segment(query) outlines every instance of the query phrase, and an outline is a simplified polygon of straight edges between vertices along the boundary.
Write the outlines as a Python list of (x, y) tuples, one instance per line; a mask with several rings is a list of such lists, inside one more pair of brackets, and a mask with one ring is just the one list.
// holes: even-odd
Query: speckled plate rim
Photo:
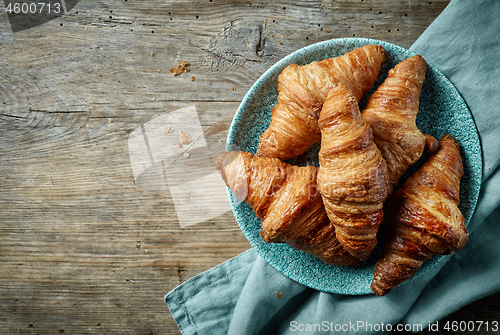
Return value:
[[(256, 81), (246, 94), (235, 114), (228, 134), (226, 150), (241, 150), (255, 153), (260, 135), (268, 126), (272, 107), (275, 103), (277, 94), (277, 79), (280, 72), (289, 64), (296, 63), (300, 65), (330, 57), (338, 56), (355, 48), (370, 44), (378, 44), (384, 47), (387, 59), (372, 90), (365, 95), (365, 100), (385, 78), (387, 71), (399, 62), (416, 54), (404, 48), (381, 40), (362, 38), (339, 38), (309, 45), (290, 54), (273, 65)], [(421, 103), (417, 124), (422, 131), (430, 134), (439, 139), (444, 133), (451, 133), (461, 145), (465, 173), (461, 185), (461, 208), (467, 226), (473, 215), (481, 187), (482, 169), (482, 156), (478, 132), (472, 116), (464, 100), (450, 81), (434, 66), (428, 63), (428, 69), (421, 96), (429, 95), (429, 102)], [(357, 295), (372, 294), (370, 286), (377, 254), (376, 253), (359, 267), (342, 267), (325, 264), (314, 257), (283, 244), (265, 243), (260, 236), (261, 221), (257, 219), (253, 211), (247, 204), (239, 201), (228, 188), (228, 195), (233, 213), (243, 233), (255, 250), (271, 265), (288, 278), (314, 289), (326, 292), (349, 295)], [(400, 285), (410, 282), (428, 271), (449, 256), (435, 256), (424, 264), (413, 278)], [(422, 119), (421, 114), (428, 114), (427, 109), (440, 111), (430, 115), (428, 120)], [(441, 111), (446, 116), (444, 121), (439, 119)]]

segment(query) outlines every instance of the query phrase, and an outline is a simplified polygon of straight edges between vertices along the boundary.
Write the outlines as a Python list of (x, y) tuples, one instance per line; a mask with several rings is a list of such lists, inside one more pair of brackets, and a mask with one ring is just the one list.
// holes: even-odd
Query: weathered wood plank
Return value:
[[(187, 279), (238, 254), (249, 247), (229, 212), (219, 219), (183, 229), (179, 227), (172, 202), (166, 192), (148, 192), (137, 189), (131, 174), (126, 140), (135, 122), (121, 118), (88, 118), (82, 123), (69, 122), (73, 113), (31, 112), (26, 119), (17, 120), (20, 124), (3, 133), (2, 144), (7, 147), (2, 156), (4, 179), (9, 187), (2, 192), (2, 285), (2, 292), (11, 292), (2, 306), (17, 306), (14, 312), (17, 322), (6, 320), (4, 332), (14, 332), (21, 325), (34, 325), (30, 330), (40, 332), (40, 323), (33, 319), (34, 314), (50, 330), (64, 329), (70, 333), (77, 333), (83, 325), (97, 333), (113, 333), (119, 323), (118, 332), (137, 331), (142, 320), (150, 320), (154, 326), (143, 330), (161, 334), (168, 322), (164, 320), (168, 315), (162, 297), (166, 292)], [(201, 122), (207, 128), (216, 120), (224, 126), (206, 135), (207, 142), (214, 147), (212, 151), (223, 150), (228, 125), (235, 107), (233, 103), (197, 103)], [(149, 118), (157, 117), (158, 111), (149, 111)], [(109, 306), (108, 300), (111, 296), (117, 302)], [(168, 333), (172, 333), (175, 325), (171, 324)], [(225, 118), (220, 115), (221, 110), (227, 114)], [(6, 309), (1, 315), (11, 315)], [(29, 301), (22, 304), (17, 301)]]

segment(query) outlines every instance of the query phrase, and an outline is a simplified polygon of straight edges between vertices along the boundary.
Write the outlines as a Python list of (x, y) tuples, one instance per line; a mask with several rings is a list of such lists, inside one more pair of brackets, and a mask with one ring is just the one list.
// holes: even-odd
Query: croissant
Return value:
[(375, 142), (386, 162), (388, 167), (390, 182), (389, 191), (390, 195), (410, 165), (414, 164), (422, 155), (424, 151), (436, 151), (438, 144), (437, 140), (432, 136), (422, 134), (416, 124), (416, 119), (419, 108), (419, 100), (427, 68), (427, 64), (422, 57), (417, 55), (402, 61), (390, 70), (386, 79), (369, 98), (362, 112), (363, 117), (373, 130)]
[(284, 160), (296, 157), (303, 153), (311, 146), (320, 141), (321, 135), (317, 122), (324, 101), (332, 84), (341, 83), (347, 87), (359, 101), (372, 86), (378, 75), (381, 65), (385, 60), (385, 53), (383, 47), (378, 45), (369, 45), (356, 49), (341, 56), (313, 62), (303, 66), (293, 64), (286, 67), (280, 74), (278, 78), (278, 93), (277, 102), (271, 113), (271, 121), (267, 130), (261, 135), (257, 152), (257, 156), (274, 157)]
[(426, 161), (424, 165), (409, 177), (388, 203), (384, 224), (387, 228), (388, 235), (384, 245), (382, 254), (376, 263), (371, 288), (374, 293), (380, 296), (386, 294), (395, 287), (414, 276), (425, 260), (429, 259), (435, 254), (447, 254), (461, 249), (466, 243), (468, 239), (468, 233), (464, 224), (464, 219), (458, 207), (460, 180), (464, 173), (460, 153), (459, 143), (450, 135), (445, 135), (441, 138), (437, 151)]
[(265, 242), (287, 243), (292, 247), (314, 255), (326, 263), (347, 266), (358, 265), (361, 261), (350, 255), (340, 244), (336, 238), (335, 228), (328, 220), (321, 197), (316, 186), (317, 167), (313, 166), (298, 167), (287, 164), (276, 158), (259, 157), (247, 152), (230, 151), (220, 154), (216, 160), (216, 166), (226, 184), (237, 198), (247, 203), (254, 211), (256, 215), (262, 222), (261, 236)]
[(361, 259), (366, 259), (374, 248), (377, 242), (376, 234), (383, 219), (383, 204), (387, 196), (389, 179), (386, 164), (374, 142), (371, 128), (362, 118), (355, 96), (344, 86), (340, 84), (333, 87), (324, 103), (318, 122), (322, 134), (321, 147), (319, 154), (319, 170), (317, 178), (318, 188), (322, 195), (328, 217), (335, 226), (339, 242), (354, 256)]

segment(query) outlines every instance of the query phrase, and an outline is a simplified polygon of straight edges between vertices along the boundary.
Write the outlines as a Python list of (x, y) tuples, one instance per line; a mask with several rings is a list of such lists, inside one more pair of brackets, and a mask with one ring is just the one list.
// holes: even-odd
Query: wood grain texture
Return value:
[[(296, 49), (327, 39), (352, 36), (375, 38), (409, 47), (442, 10), (449, 1), (344, 0), (259, 2), (214, 0), (198, 1), (82, 1), (67, 14), (37, 27), (13, 33), (3, 7), (0, 16), (0, 268), (0, 334), (181, 334), (163, 301), (164, 294), (186, 280), (250, 248), (230, 212), (187, 228), (180, 228), (171, 196), (168, 191), (144, 191), (135, 186), (127, 144), (130, 134), (143, 124), (170, 111), (192, 105), (196, 106), (211, 156), (223, 150), (229, 126), (241, 99), (255, 80), (275, 62)], [(168, 70), (185, 60), (190, 71), (175, 77)], [(484, 310), (480, 302), (466, 309), (458, 317)], [(494, 313), (480, 314), (492, 319), (499, 316), (497, 307)]]

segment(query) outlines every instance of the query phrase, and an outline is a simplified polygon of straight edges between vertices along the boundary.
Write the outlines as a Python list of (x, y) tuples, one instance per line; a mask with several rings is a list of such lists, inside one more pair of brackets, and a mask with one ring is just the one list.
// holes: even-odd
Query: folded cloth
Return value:
[(469, 225), (469, 241), (463, 249), (447, 257), (423, 275), (394, 289), (390, 294), (380, 297), (373, 295), (348, 296), (317, 291), (290, 280), (268, 264), (252, 249), (183, 283), (165, 296), (166, 303), (183, 334), (326, 334), (335, 332), (344, 333), (386, 333), (400, 324), (405, 330), (420, 331), (461, 307), (487, 295), (500, 291), (500, 242), (500, 227), (497, 223), (500, 219), (500, 151), (497, 147), (500, 140), (500, 97), (496, 91), (500, 86), (500, 67), (496, 64), (500, 49), (500, 20), (495, 19), (500, 12), (500, 1), (452, 0), (440, 15), (411, 47), (412, 51), (421, 55), (445, 74), (460, 92), (472, 113), (478, 129), (483, 155), (483, 182), (476, 210)]

